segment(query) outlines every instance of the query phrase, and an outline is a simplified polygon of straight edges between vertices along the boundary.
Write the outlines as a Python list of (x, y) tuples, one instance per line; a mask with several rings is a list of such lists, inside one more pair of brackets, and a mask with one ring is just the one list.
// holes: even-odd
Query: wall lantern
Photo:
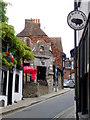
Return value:
[(44, 46), (40, 46), (40, 50), (39, 48), (40, 53), (43, 53), (44, 51)]

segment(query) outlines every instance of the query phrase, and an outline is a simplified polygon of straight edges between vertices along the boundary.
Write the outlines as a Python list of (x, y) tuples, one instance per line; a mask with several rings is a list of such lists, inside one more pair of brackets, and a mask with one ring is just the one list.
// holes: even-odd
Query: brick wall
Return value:
[(52, 43), (52, 49), (53, 55), (55, 59), (55, 64), (60, 67), (61, 71), (62, 69), (62, 54)]
[(71, 70), (72, 69), (65, 69), (64, 72), (64, 79), (70, 79), (70, 75), (69, 77)]
[(35, 43), (39, 40), (43, 40), (47, 43), (51, 42), (49, 41), (51, 40), (47, 37), (49, 36), (30, 36), (31, 39), (33, 43)]

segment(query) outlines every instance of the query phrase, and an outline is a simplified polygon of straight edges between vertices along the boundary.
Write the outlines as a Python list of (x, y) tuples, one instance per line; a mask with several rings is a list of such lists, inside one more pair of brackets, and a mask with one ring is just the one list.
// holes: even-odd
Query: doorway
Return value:
[(40, 80), (46, 81), (46, 67), (40, 66), (38, 66), (37, 69), (37, 81)]
[(8, 104), (12, 104), (12, 89), (13, 77), (13, 73), (9, 73), (9, 80), (8, 87), (9, 85), (8, 90)]
[(7, 81), (7, 71), (2, 71), (2, 81), (3, 85), (2, 90), (2, 95), (6, 95), (6, 91)]

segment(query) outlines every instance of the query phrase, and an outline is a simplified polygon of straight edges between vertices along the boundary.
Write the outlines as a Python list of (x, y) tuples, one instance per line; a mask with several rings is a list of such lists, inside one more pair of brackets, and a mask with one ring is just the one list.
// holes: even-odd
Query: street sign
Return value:
[(87, 21), (86, 16), (82, 11), (76, 10), (75, 11), (71, 11), (68, 15), (67, 18), (67, 22), (70, 27), (75, 30), (80, 30), (84, 28), (86, 24), (86, 19)]

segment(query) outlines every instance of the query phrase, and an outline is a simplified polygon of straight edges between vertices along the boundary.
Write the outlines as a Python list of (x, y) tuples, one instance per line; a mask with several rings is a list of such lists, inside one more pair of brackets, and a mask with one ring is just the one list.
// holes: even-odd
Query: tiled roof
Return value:
[(19, 37), (23, 37), (36, 36), (47, 36), (43, 31), (42, 29), (41, 31), (40, 25), (41, 24), (37, 22), (37, 24), (34, 20), (30, 19), (32, 20), (26, 19), (25, 20), (25, 26), (24, 30), (23, 30), (18, 34), (16, 35)]

